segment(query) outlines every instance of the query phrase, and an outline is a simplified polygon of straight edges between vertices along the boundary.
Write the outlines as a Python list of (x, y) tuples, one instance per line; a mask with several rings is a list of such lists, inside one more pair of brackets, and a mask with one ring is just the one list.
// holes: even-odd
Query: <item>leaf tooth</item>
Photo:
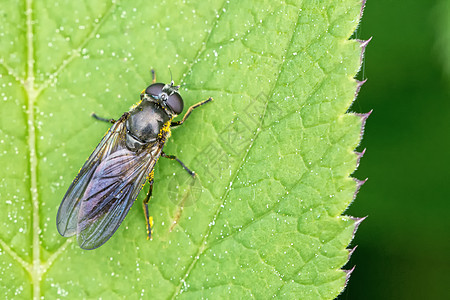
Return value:
[(368, 118), (371, 114), (373, 111), (373, 109), (369, 111), (369, 112), (361, 114), (359, 113), (355, 113), (355, 115), (360, 117), (361, 119), (362, 124), (361, 127), (360, 137), (362, 140), (364, 133), (365, 125)]
[(346, 270), (342, 270), (347, 273), (347, 278), (349, 278), (351, 274), (354, 270), (356, 267), (356, 265), (351, 268), (352, 269)]
[(362, 130), (365, 126), (365, 124), (367, 120), (373, 111), (373, 109), (369, 111), (369, 112), (361, 114), (357, 114), (361, 117), (362, 125)]
[(346, 274), (346, 279), (345, 286), (347, 286), (348, 282), (353, 271), (355, 270), (356, 266), (356, 265), (351, 268), (352, 269), (347, 270), (343, 270)]
[(357, 97), (359, 93), (362, 86), (366, 83), (368, 79), (366, 78), (365, 80), (359, 81), (361, 80), (356, 80), (357, 84), (356, 90), (355, 93), (355, 98)]
[(370, 112), (359, 114), (361, 113), (357, 113), (357, 115), (361, 117), (363, 119), (364, 123), (366, 119), (370, 116), (373, 111), (373, 109), (369, 111)]
[(352, 217), (349, 218), (355, 221), (355, 227), (353, 233), (354, 236), (355, 234), (358, 229), (358, 228), (363, 221), (368, 217), (366, 215), (365, 217), (360, 218)]
[(344, 270), (344, 269), (342, 270), (346, 273), (346, 277), (344, 287), (341, 291), (340, 295), (342, 295), (342, 294), (347, 286), (350, 278), (350, 276), (356, 267), (357, 266), (353, 266), (352, 268), (348, 270)]
[[(359, 226), (367, 217), (358, 218), (349, 216), (351, 217), (348, 217), (355, 222), (354, 224), (355, 226), (353, 232), (352, 240), (353, 239)], [(351, 274), (355, 268), (357, 266), (355, 266), (349, 270), (343, 270), (346, 274), (346, 278), (345, 287), (346, 287)], [(350, 258), (356, 249), (358, 247), (356, 246), (351, 249), (346, 249), (349, 251), (348, 258), (347, 262), (348, 260), (349, 262)]]
[(360, 44), (360, 46), (363, 50), (361, 51), (364, 51), (367, 46), (372, 39), (374, 37), (371, 37), (366, 40), (356, 39), (356, 42), (357, 40)]
[(356, 41), (360, 43), (361, 51), (360, 59), (360, 63), (362, 64), (366, 48), (369, 43), (372, 39), (372, 37), (368, 38), (370, 39), (364, 40), (356, 39)]
[[(367, 217), (367, 216), (360, 218), (349, 216), (349, 219), (354, 221), (354, 227), (355, 225), (352, 235), (352, 240), (353, 240), (356, 233), (360, 225)], [(356, 248), (356, 246), (352, 249), (346, 249), (349, 250), (349, 260), (351, 255), (352, 255)]]
[(356, 170), (359, 167), (361, 158), (363, 157), (366, 151), (366, 148), (364, 148), (363, 151), (359, 152), (355, 151), (354, 152), (357, 156)]
[(352, 248), (347, 249), (349, 253), (348, 255), (348, 259), (349, 261), (351, 257), (355, 251), (358, 246), (357, 245)]
[(354, 193), (354, 199), (355, 199), (362, 185), (366, 183), (368, 179), (369, 178), (363, 179), (365, 180), (360, 180), (356, 178), (353, 178), (353, 179), (356, 183), (356, 189)]

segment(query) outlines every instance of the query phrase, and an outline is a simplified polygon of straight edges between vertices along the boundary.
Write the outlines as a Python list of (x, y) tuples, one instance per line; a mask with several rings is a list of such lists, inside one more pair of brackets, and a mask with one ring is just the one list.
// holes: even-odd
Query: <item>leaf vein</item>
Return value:
[(0, 246), (2, 246), (5, 252), (8, 254), (16, 261), (31, 275), (32, 273), (32, 265), (24, 260), (12, 249), (1, 239), (0, 240)]
[(111, 14), (117, 4), (113, 1), (110, 6), (99, 20), (92, 29), (91, 31), (76, 49), (72, 50), (71, 52), (56, 69), (56, 71), (49, 75), (47, 80), (42, 83), (38, 89), (38, 95), (40, 95), (42, 91), (49, 87), (57, 78), (62, 71), (74, 60), (79, 57), (82, 50), (90, 40), (92, 40), (95, 36), (95, 35)]
[[(190, 272), (198, 261), (200, 257), (204, 252), (206, 248), (205, 243), (211, 232), (214, 226), (209, 226), (206, 233), (203, 237), (201, 245), (196, 255), (195, 255), (184, 276), (172, 297), (173, 300), (180, 292), (183, 282), (185, 282), (189, 276)], [(231, 183), (235, 181), (238, 175), (240, 170), (245, 163), (248, 156), (253, 146), (261, 131), (256, 129), (256, 133), (254, 137), (248, 147), (248, 151), (246, 151), (241, 163), (234, 173), (231, 179)], [(231, 187), (226, 190), (222, 198), (223, 200), (219, 206), (213, 216), (212, 224), (214, 224), (224, 204), (231, 189)], [(269, 95), (273, 95), (273, 91), (277, 86), (284, 68), (285, 64), (282, 64), (280, 68), (281, 70), (278, 75), (271, 89)], [(261, 128), (267, 112), (267, 108), (270, 101), (272, 97), (269, 97), (266, 102), (262, 116), (258, 128)], [(292, 34), (289, 41), (289, 46), (285, 49), (285, 55), (289, 50), (294, 38), (294, 35), (297, 34), (297, 30), (293, 30)], [(297, 21), (294, 26), (299, 23), (300, 13), (298, 13)]]

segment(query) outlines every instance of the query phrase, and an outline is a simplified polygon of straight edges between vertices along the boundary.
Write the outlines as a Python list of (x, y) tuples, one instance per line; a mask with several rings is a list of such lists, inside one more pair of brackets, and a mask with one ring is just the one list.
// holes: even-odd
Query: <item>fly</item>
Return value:
[(57, 229), (62, 236), (69, 237), (76, 234), (79, 246), (84, 249), (94, 249), (105, 243), (119, 227), (138, 195), (147, 179), (150, 183), (147, 195), (143, 202), (143, 206), (146, 222), (147, 238), (151, 240), (152, 228), (152, 219), (149, 215), (148, 204), (152, 194), (153, 184), (153, 168), (160, 157), (176, 160), (192, 177), (196, 174), (190, 170), (175, 156), (164, 153), (163, 148), (171, 133), (170, 129), (184, 123), (194, 109), (213, 100), (208, 99), (191, 106), (180, 121), (172, 120), (183, 111), (184, 105), (182, 98), (178, 91), (180, 86), (174, 86), (173, 79), (170, 84), (157, 83), (154, 71), (152, 69), (152, 83), (140, 95), (141, 101), (129, 111), (124, 113), (118, 120), (101, 118), (93, 113), (93, 117), (99, 120), (109, 122), (113, 124), (83, 166), (67, 191), (60, 205), (57, 215)]

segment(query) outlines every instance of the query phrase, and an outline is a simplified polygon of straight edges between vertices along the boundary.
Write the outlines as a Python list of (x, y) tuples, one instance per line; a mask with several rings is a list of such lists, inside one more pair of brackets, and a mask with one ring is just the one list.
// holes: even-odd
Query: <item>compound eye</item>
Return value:
[(173, 93), (175, 94), (170, 95), (166, 103), (172, 109), (174, 113), (179, 114), (183, 111), (184, 105), (183, 101), (181, 97), (178, 93)]
[(146, 88), (145, 93), (154, 97), (155, 98), (157, 98), (162, 91), (164, 84), (160, 83), (156, 83), (151, 85)]

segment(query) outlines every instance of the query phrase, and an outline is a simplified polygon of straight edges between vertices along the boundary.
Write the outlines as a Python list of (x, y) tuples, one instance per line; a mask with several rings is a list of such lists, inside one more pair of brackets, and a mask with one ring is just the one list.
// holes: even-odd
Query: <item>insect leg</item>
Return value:
[(119, 120), (111, 119), (100, 117), (94, 113), (91, 114), (91, 116), (100, 121), (111, 123), (113, 124), (117, 122), (118, 121), (122, 120), (128, 116), (129, 114), (129, 112), (125, 112), (121, 117)]
[(98, 116), (94, 113), (92, 113), (91, 116), (100, 121), (106, 122), (114, 124), (116, 121), (117, 120), (104, 118)]
[(152, 195), (153, 185), (154, 182), (153, 179), (154, 174), (152, 170), (149, 177), (149, 181), (150, 187), (149, 185), (149, 190), (146, 197), (143, 202), (143, 206), (146, 222), (147, 236), (147, 240), (151, 239), (152, 229), (153, 223), (153, 219), (149, 214), (148, 207), (148, 203)]
[(190, 107), (184, 116), (182, 120), (178, 121), (172, 121), (171, 123), (171, 127), (179, 126), (179, 125), (183, 124), (184, 121), (188, 118), (192, 111), (196, 108), (213, 100), (211, 97), (206, 100), (200, 102)]
[(188, 167), (186, 167), (184, 163), (175, 156), (173, 155), (168, 155), (162, 151), (161, 156), (172, 160), (176, 160), (192, 177), (195, 177), (195, 172), (191, 171)]

